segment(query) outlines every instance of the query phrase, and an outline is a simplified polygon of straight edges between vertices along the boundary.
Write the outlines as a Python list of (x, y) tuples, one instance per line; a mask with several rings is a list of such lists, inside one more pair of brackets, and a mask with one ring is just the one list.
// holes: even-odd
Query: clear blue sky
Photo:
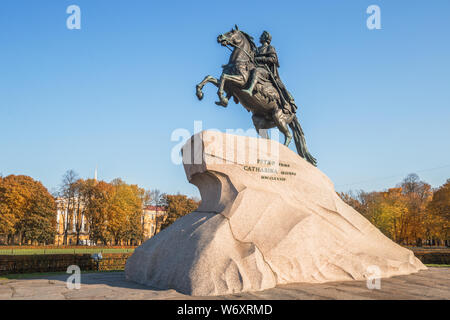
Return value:
[[(320, 169), (330, 177), (340, 191), (352, 189), (379, 190), (393, 186), (409, 173), (414, 172), (434, 186), (442, 185), (450, 175), (450, 1), (385, 1), (375, 0), (333, 1), (166, 1), (46, 0), (41, 1), (3, 0), (0, 5), (0, 171), (3, 175), (25, 174), (41, 181), (51, 190), (57, 187), (65, 170), (74, 169), (83, 177), (92, 177), (97, 164), (100, 178), (109, 181), (117, 176), (146, 188), (158, 188), (165, 192), (198, 195), (196, 188), (187, 182), (182, 166), (173, 165), (169, 156), (176, 142), (170, 140), (171, 132), (179, 127), (193, 131), (194, 120), (202, 120), (204, 129), (251, 128), (251, 116), (240, 106), (233, 103), (226, 109), (215, 106), (216, 87), (205, 87), (205, 98), (201, 103), (195, 99), (194, 86), (208, 74), (220, 76), (220, 65), (226, 63), (229, 52), (215, 42), (217, 35), (227, 31), (235, 24), (257, 38), (264, 29), (270, 31), (281, 62), (280, 75), (301, 108), (299, 115), (311, 153), (318, 159)], [(382, 30), (368, 30), (366, 9), (371, 3), (381, 6)], [(82, 13), (82, 30), (68, 30), (66, 8), (72, 4), (80, 6)]]

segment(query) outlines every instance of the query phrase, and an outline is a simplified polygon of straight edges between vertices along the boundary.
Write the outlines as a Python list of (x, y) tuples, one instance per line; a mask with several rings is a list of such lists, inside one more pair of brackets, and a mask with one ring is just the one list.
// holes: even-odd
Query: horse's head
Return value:
[(223, 46), (225, 46), (229, 45), (236, 48), (240, 48), (247, 47), (247, 43), (251, 48), (252, 51), (255, 47), (256, 47), (253, 42), (252, 38), (244, 32), (239, 30), (236, 24), (235, 28), (228, 32), (220, 35), (217, 38), (217, 42)]

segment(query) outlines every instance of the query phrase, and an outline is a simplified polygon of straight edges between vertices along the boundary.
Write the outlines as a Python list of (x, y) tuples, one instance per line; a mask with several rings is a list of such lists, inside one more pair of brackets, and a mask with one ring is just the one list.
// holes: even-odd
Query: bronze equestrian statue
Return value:
[(280, 79), (278, 72), (279, 63), (275, 49), (271, 45), (271, 35), (266, 30), (260, 37), (261, 46), (257, 48), (251, 36), (236, 27), (229, 32), (218, 36), (217, 40), (222, 46), (233, 47), (228, 64), (222, 66), (223, 70), (220, 80), (208, 75), (196, 87), (196, 95), (200, 101), (203, 97), (202, 87), (208, 82), (213, 84), (219, 88), (218, 92), (219, 100), (216, 104), (227, 108), (229, 100), (232, 96), (236, 103), (241, 103), (247, 110), (253, 114), (252, 119), (257, 132), (264, 138), (268, 138), (266, 130), (276, 127), (285, 135), (284, 145), (288, 147), (293, 137), (295, 142), (298, 154), (316, 167), (317, 161), (307, 150), (304, 134), (296, 115), (297, 107), (293, 98)]

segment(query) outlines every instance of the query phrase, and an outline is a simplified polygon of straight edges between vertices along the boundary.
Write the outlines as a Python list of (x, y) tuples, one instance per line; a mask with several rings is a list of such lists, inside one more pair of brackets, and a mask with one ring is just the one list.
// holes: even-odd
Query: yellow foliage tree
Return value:
[(21, 175), (10, 175), (0, 180), (0, 233), (7, 236), (9, 243), (12, 243), (16, 237), (20, 245), (25, 241), (41, 243), (53, 243), (56, 230), (56, 205), (54, 200), (47, 190), (41, 183), (34, 180), (30, 177)]
[(372, 192), (368, 193), (361, 191), (355, 195), (351, 192), (338, 194), (344, 201), (363, 215), (387, 236), (399, 243), (409, 245), (422, 245), (424, 240), (433, 238), (448, 240), (448, 222), (450, 194), (450, 180), (443, 186), (433, 194), (433, 192), (430, 185), (420, 180), (418, 176), (414, 174), (409, 174), (397, 187), (381, 192)]
[(112, 183), (114, 190), (110, 201), (107, 219), (107, 228), (115, 244), (120, 244), (121, 241), (131, 241), (135, 242), (143, 239), (143, 231), (141, 227), (141, 222), (142, 218), (144, 201), (142, 196), (146, 191), (135, 185), (129, 185), (119, 179), (115, 179)]
[(429, 218), (426, 224), (426, 231), (429, 238), (434, 239), (440, 242), (441, 239), (445, 241), (450, 242), (450, 179), (448, 179), (447, 182), (434, 192), (432, 199), (428, 206)]
[(167, 206), (168, 216), (161, 226), (161, 229), (165, 229), (174, 222), (181, 217), (194, 211), (198, 208), (200, 202), (192, 198), (189, 198), (185, 195), (177, 194), (179, 195), (165, 195)]
[(114, 191), (113, 185), (103, 181), (98, 182), (91, 179), (85, 181), (82, 191), (85, 209), (84, 210), (85, 217), (87, 221), (90, 239), (96, 243), (100, 242), (105, 245), (107, 245), (109, 237), (107, 227), (107, 221), (109, 208)]

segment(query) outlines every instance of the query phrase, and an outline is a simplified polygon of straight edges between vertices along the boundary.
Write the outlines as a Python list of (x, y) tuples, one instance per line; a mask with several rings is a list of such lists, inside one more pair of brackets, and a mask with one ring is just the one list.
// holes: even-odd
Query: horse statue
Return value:
[[(222, 66), (223, 70), (220, 80), (208, 75), (196, 87), (196, 94), (199, 100), (204, 99), (202, 90), (205, 84), (211, 83), (218, 87), (218, 94), (219, 100), (216, 104), (227, 108), (230, 97), (234, 99), (235, 103), (241, 103), (252, 115), (252, 119), (256, 130), (261, 137), (268, 139), (267, 130), (276, 127), (282, 132), (285, 138), (284, 145), (289, 146), (293, 136), (298, 154), (310, 163), (316, 167), (316, 159), (308, 152), (303, 131), (298, 120), (292, 103), (287, 103), (280, 88), (279, 82), (267, 66), (258, 64), (255, 60), (255, 56), (258, 50), (251, 37), (236, 26), (231, 31), (218, 36), (217, 40), (219, 44), (228, 48), (232, 51), (228, 64)], [(262, 71), (266, 70), (269, 75), (267, 79), (259, 78), (254, 88), (254, 94), (248, 90), (248, 81), (252, 74), (257, 68)]]

